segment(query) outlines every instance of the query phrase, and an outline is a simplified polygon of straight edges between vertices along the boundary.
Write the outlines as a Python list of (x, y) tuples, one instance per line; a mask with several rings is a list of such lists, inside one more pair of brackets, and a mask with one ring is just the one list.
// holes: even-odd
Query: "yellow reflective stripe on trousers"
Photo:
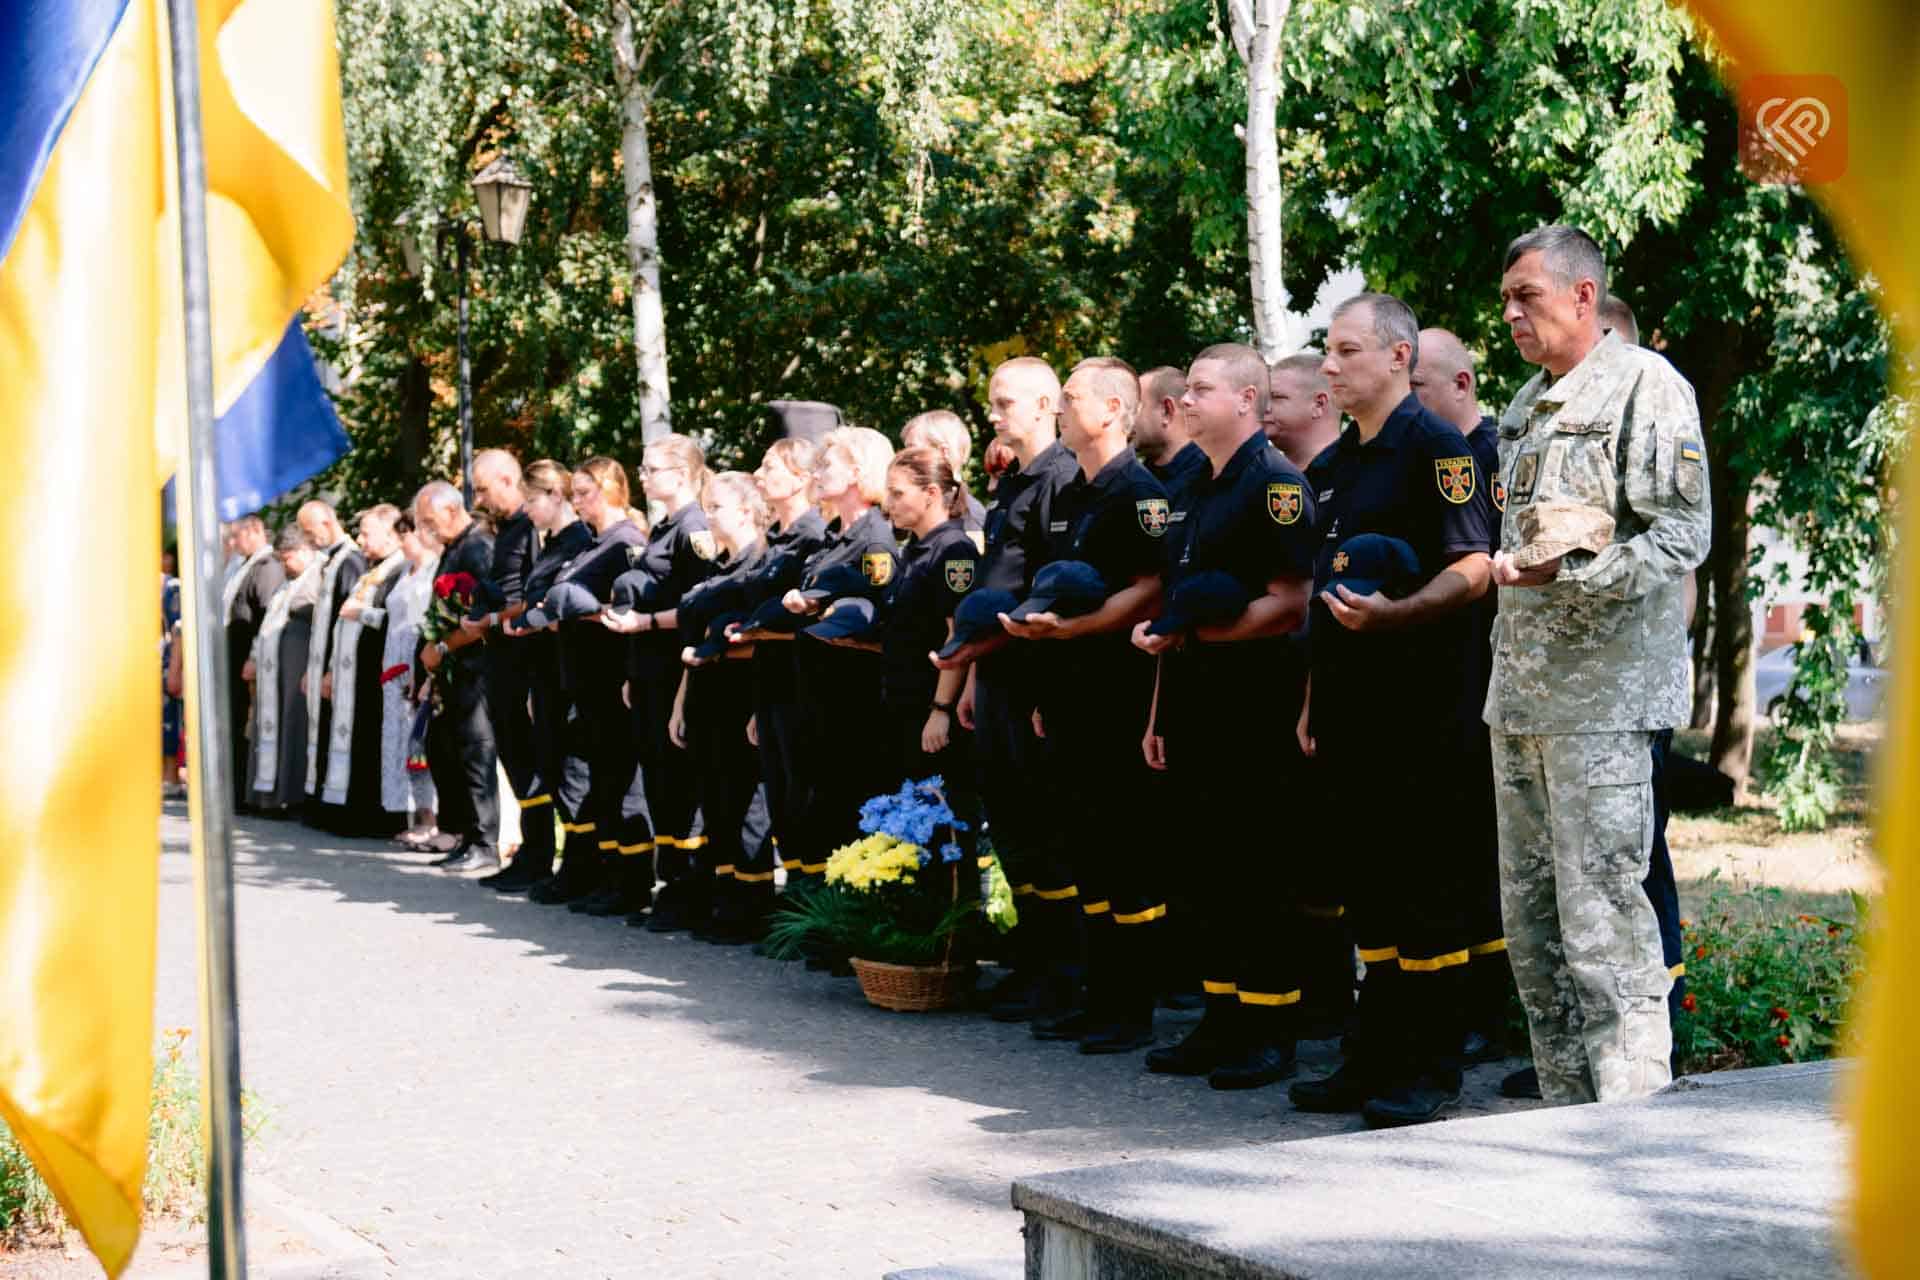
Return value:
[(822, 862), (817, 864), (801, 864), (800, 869), (803, 873), (812, 874), (817, 874), (824, 873), (827, 868), (827, 863)]
[(1090, 916), (1108, 913), (1111, 909), (1111, 904), (1106, 901), (1082, 903), (1082, 909), (1085, 914)]
[(735, 869), (732, 874), (737, 881), (749, 883), (760, 883), (769, 882), (774, 879), (774, 872), (770, 871), (762, 872), (746, 872)]
[(803, 870), (803, 863), (797, 858), (785, 858), (780, 861), (780, 868), (790, 871)]
[(1483, 956), (1505, 952), (1508, 946), (1506, 938), (1502, 937), (1489, 942), (1470, 947), (1468, 952), (1474, 956)]
[(1063, 889), (1046, 890), (1038, 889), (1034, 890), (1035, 895), (1046, 901), (1059, 901), (1077, 897), (1079, 892), (1077, 886), (1070, 886)]
[(596, 824), (591, 822), (583, 823), (572, 823), (562, 822), (562, 828), (565, 833), (572, 834), (582, 834), (591, 833), (596, 830)]
[(618, 842), (614, 840), (607, 840), (598, 842), (597, 846), (600, 850), (607, 851), (616, 851), (619, 847)]
[(1166, 904), (1160, 904), (1139, 912), (1129, 913), (1114, 913), (1115, 923), (1126, 925), (1146, 923), (1163, 918), (1168, 914)]
[(617, 850), (621, 855), (630, 856), (650, 852), (655, 848), (651, 842), (645, 842), (635, 845), (617, 845)]
[(1669, 969), (1669, 974), (1670, 978), (1677, 978), (1685, 976), (1686, 972), (1686, 964), (1684, 962), (1673, 965)]
[(1202, 985), (1204, 994), (1215, 995), (1232, 995), (1237, 993), (1237, 987), (1235, 983), (1225, 982), (1203, 981)]
[(1243, 1004), (1274, 1007), (1288, 1005), (1300, 1002), (1301, 992), (1297, 989), (1290, 992), (1278, 994), (1272, 993), (1251, 992), (1240, 988), (1237, 993), (1238, 999)]
[(1303, 906), (1299, 909), (1303, 915), (1319, 919), (1335, 919), (1342, 918), (1345, 914), (1345, 906)]
[(1422, 972), (1430, 972), (1468, 963), (1469, 952), (1464, 949), (1429, 958), (1413, 959), (1402, 956), (1398, 959), (1399, 966), (1403, 971)]
[(552, 804), (553, 798), (550, 794), (546, 794), (528, 798), (520, 801), (519, 806), (523, 810), (545, 805)]
[(679, 839), (677, 843), (681, 850), (693, 850), (706, 846), (709, 842), (707, 837), (703, 835)]
[(1399, 953), (1397, 947), (1374, 948), (1358, 948), (1358, 957), (1364, 963), (1380, 963), (1398, 958)]
[(1036, 893), (1037, 891), (1034, 885), (1030, 883), (1013, 886), (1011, 892), (1016, 895), (1031, 895)]
[(724, 878), (732, 877), (736, 871), (732, 864), (717, 865), (714, 869), (714, 876)]

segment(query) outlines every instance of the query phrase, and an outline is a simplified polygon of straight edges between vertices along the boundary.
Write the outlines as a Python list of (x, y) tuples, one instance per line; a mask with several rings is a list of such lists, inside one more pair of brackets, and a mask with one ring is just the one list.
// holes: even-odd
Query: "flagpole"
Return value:
[(224, 657), (220, 553), (205, 196), (206, 176), (200, 105), (196, 0), (167, 0), (178, 168), (178, 200), (183, 270), (188, 437), (178, 490), (185, 553), (181, 555), (189, 627), (184, 628), (190, 676), (188, 709), (192, 730), (190, 812), (201, 890), (202, 1000), (207, 1078), (204, 1092), (209, 1144), (208, 1184), (209, 1274), (219, 1280), (241, 1280), (245, 1276), (238, 1008), (235, 956), (231, 816), (233, 809), (230, 744), (225, 731), (231, 711)]

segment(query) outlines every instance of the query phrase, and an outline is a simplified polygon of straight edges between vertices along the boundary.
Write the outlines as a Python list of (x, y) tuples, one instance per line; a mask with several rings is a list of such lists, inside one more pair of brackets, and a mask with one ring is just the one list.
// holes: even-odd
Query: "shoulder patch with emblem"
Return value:
[(688, 533), (689, 546), (700, 559), (712, 561), (718, 553), (717, 542), (712, 532), (707, 530), (695, 530)]
[(883, 586), (892, 581), (894, 558), (889, 552), (880, 551), (864, 553), (862, 559), (862, 572), (872, 586)]
[(1266, 490), (1267, 511), (1273, 520), (1282, 526), (1296, 524), (1303, 510), (1302, 486), (1296, 483), (1277, 482), (1268, 484)]
[(1693, 440), (1683, 440), (1678, 443), (1679, 460), (1676, 466), (1676, 487), (1681, 496), (1690, 504), (1699, 504), (1706, 490), (1703, 452), (1698, 442)]
[(1170, 523), (1170, 504), (1166, 498), (1148, 498), (1137, 500), (1135, 504), (1138, 522), (1143, 531), (1151, 537), (1159, 537), (1164, 534)]
[(1474, 491), (1474, 467), (1471, 455), (1435, 460), (1435, 466), (1437, 483), (1440, 493), (1447, 501), (1456, 505), (1463, 505), (1470, 499)]
[(1496, 509), (1504, 513), (1506, 506), (1506, 489), (1503, 481), (1497, 478), (1493, 482), (1490, 496)]
[(972, 587), (975, 574), (975, 562), (970, 559), (965, 560), (949, 560), (944, 562), (944, 575), (947, 586), (956, 594), (964, 594)]

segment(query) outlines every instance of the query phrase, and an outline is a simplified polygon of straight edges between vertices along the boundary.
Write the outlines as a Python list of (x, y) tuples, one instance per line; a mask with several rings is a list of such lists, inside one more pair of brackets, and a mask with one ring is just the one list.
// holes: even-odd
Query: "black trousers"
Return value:
[[(752, 672), (744, 661), (727, 661), (690, 672), (685, 709), (689, 755), (692, 764), (705, 842), (691, 851), (691, 872), (686, 893), (688, 914), (696, 921), (714, 912), (718, 903), (727, 903), (726, 916), (745, 916), (734, 907), (734, 887), (747, 859), (747, 822), (760, 783), (758, 753), (744, 731), (752, 712)], [(772, 887), (770, 866), (764, 882), (754, 879), (747, 883)], [(763, 873), (748, 865), (744, 874), (754, 878)]]
[(488, 849), (497, 847), (499, 832), (496, 749), (486, 705), (484, 688), (478, 672), (456, 671), (428, 725), (428, 763), (439, 797), (438, 821), (442, 829), (459, 834), (465, 840)]
[(585, 810), (591, 782), (587, 745), (570, 698), (563, 687), (558, 669), (551, 661), (530, 663), (530, 735), (543, 790), (522, 801), (522, 858), (532, 858), (530, 864), (550, 869), (556, 849), (555, 816), (571, 838), (582, 824), (591, 824)]
[(1164, 733), (1168, 770), (1178, 793), (1179, 823), (1163, 856), (1184, 900), (1196, 911), (1200, 982), (1211, 1012), (1233, 1007), (1257, 1038), (1275, 1044), (1296, 1040), (1307, 982), (1307, 942), (1312, 933), (1306, 908), (1338, 900), (1319, 873), (1325, 854), (1312, 845), (1304, 815), (1318, 804), (1304, 793), (1305, 763), (1293, 739), (1302, 685), (1282, 672), (1264, 673), (1256, 660), (1272, 647), (1242, 652), (1236, 647), (1173, 657), (1163, 663), (1160, 724)]
[(754, 876), (766, 871), (766, 894), (772, 895), (772, 866), (776, 860), (789, 871), (799, 870), (793, 825), (801, 800), (803, 784), (800, 755), (800, 714), (798, 704), (785, 700), (773, 701), (761, 700), (754, 710), (760, 773), (764, 788), (764, 801), (770, 833), (768, 840), (748, 853), (756, 863), (749, 869)]
[(232, 662), (230, 653), (229, 687), (230, 703), (230, 751), (232, 763), (232, 790), (238, 802), (247, 803), (252, 793), (251, 755), (248, 731), (251, 718), (252, 686), (240, 678), (241, 665), (246, 661), (243, 653), (239, 662)]
[[(695, 768), (689, 751), (672, 745), (667, 730), (682, 671), (677, 640), (672, 636), (642, 636), (636, 641), (629, 669), (630, 693), (629, 737), (639, 763), (651, 826), (651, 838), (658, 878), (668, 887), (690, 880), (694, 873), (693, 856), (707, 841), (696, 833), (699, 793)], [(639, 832), (630, 829), (626, 836), (637, 837)], [(622, 846), (634, 842), (623, 836)]]
[(789, 873), (789, 884), (806, 883), (823, 874), (830, 853), (859, 838), (859, 810), (866, 800), (887, 790), (895, 765), (893, 744), (879, 726), (884, 725), (878, 654), (829, 645), (804, 637), (795, 641), (803, 722), (802, 752), (808, 756), (805, 800), (797, 822), (800, 869)]
[(984, 657), (976, 668), (972, 755), (975, 779), (991, 843), (1015, 897), (1022, 922), (1015, 932), (1013, 955), (1016, 967), (1029, 968), (1039, 963), (1028, 918), (1047, 915), (1051, 903), (1067, 901), (1071, 880), (1064, 870), (1043, 865), (1048, 855), (1044, 800), (1049, 785), (1044, 773), (1048, 754), (1031, 726), (1035, 703), (1030, 674), (1021, 653), (1004, 651)]
[(1365, 973), (1349, 1055), (1365, 1071), (1388, 1079), (1457, 1073), (1471, 1000), (1470, 957), (1478, 939), (1474, 898), (1484, 887), (1485, 838), (1472, 820), (1471, 791), (1460, 787), (1458, 764), (1470, 731), (1439, 697), (1424, 701), (1417, 690), (1382, 672), (1377, 684), (1336, 689), (1332, 682), (1314, 681), (1313, 726), (1328, 812), (1346, 815), (1346, 845), (1338, 851), (1344, 882), (1342, 894)]
[(1674, 979), (1669, 998), (1670, 1017), (1677, 1017), (1686, 989), (1683, 940), (1676, 880), (1666, 835), (1670, 811), (1665, 783), (1666, 757), (1671, 748), (1673, 730), (1669, 728), (1654, 732), (1652, 744), (1652, 789), (1655, 817), (1649, 872), (1643, 886), (1654, 909), (1661, 937), (1663, 957)]
[(542, 769), (542, 753), (537, 744), (532, 717), (533, 673), (523, 650), (527, 641), (490, 636), (485, 648), (487, 705), (499, 760), (522, 812), (522, 852), (550, 860), (553, 852), (551, 779)]
[[(1040, 942), (1051, 971), (1073, 970), (1077, 959), (1084, 965), (1089, 1011), (1124, 1022), (1150, 1021), (1160, 973), (1159, 955), (1168, 909), (1159, 853), (1148, 831), (1133, 821), (1131, 798), (1151, 785), (1140, 747), (1151, 694), (1152, 665), (1104, 636), (1092, 642), (1064, 642), (1046, 653), (1053, 668), (1041, 700), (1047, 764), (1043, 784), (1049, 791), (1033, 906), (1046, 934)], [(1080, 956), (1075, 956), (1073, 927), (1055, 914), (1078, 906)]]

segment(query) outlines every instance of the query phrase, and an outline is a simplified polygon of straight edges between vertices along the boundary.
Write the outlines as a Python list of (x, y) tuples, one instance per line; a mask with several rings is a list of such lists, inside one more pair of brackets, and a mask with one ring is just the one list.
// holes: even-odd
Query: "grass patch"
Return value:
[[(197, 1222), (204, 1214), (205, 1159), (201, 1141), (200, 1084), (196, 1063), (186, 1048), (191, 1033), (183, 1028), (163, 1032), (155, 1057), (149, 1117), (147, 1167), (143, 1187), (145, 1217), (185, 1217)], [(19, 1244), (34, 1237), (63, 1233), (68, 1228), (59, 1205), (24, 1151), (4, 1125), (0, 1125), (0, 1247)], [(244, 1139), (251, 1142), (265, 1129), (266, 1120), (255, 1097), (242, 1091), (242, 1126)]]

